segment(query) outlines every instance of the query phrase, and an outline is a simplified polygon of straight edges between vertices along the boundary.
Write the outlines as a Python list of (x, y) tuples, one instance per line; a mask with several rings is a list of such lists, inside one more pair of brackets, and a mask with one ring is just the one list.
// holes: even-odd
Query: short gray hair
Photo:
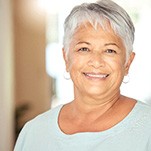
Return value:
[(84, 3), (80, 5), (74, 7), (71, 12), (67, 17), (65, 20), (64, 25), (64, 38), (63, 43), (65, 51), (68, 52), (69, 50), (69, 45), (71, 41), (73, 35), (76, 29), (83, 23), (87, 21), (91, 23), (94, 28), (96, 28), (96, 25), (99, 23), (104, 30), (106, 25), (105, 22), (108, 21), (109, 21), (111, 26), (114, 31), (122, 40), (125, 46), (126, 50), (126, 59), (132, 51), (133, 50), (134, 36), (135, 29), (132, 21), (130, 17), (126, 11), (120, 6), (114, 2), (110, 0), (100, 0), (95, 3)]

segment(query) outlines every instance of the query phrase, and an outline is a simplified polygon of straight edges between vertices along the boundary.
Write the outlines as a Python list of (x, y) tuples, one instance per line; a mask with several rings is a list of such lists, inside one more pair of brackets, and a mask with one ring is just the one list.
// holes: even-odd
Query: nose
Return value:
[(89, 59), (88, 64), (90, 66), (92, 66), (97, 69), (98, 68), (103, 67), (105, 64), (104, 60), (102, 55), (97, 53), (93, 53), (93, 55), (92, 53)]

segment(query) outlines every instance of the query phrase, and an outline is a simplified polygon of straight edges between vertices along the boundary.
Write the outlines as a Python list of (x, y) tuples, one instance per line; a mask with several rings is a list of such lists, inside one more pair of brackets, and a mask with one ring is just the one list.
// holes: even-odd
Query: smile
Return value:
[(84, 75), (90, 78), (94, 78), (101, 79), (105, 78), (109, 76), (109, 74), (105, 74), (95, 73), (84, 73)]

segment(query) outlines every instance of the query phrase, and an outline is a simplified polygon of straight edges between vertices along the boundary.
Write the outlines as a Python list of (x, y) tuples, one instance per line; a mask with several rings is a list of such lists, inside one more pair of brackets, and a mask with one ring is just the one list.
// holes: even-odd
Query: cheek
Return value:
[(77, 70), (85, 66), (86, 64), (86, 59), (76, 54), (73, 54), (69, 56), (68, 59), (68, 69), (70, 70), (77, 69)]
[(79, 81), (81, 76), (82, 68), (81, 70), (82, 66), (80, 62), (78, 61), (80, 60), (75, 59), (73, 59), (69, 61), (68, 64), (68, 70), (70, 74), (70, 76), (73, 82), (76, 83), (78, 82), (76, 81)]
[(119, 64), (119, 71), (120, 69), (123, 74), (123, 77), (125, 75), (126, 67), (125, 62), (126, 62), (125, 58), (120, 60), (119, 61), (118, 66)]
[(120, 72), (123, 76), (125, 72), (125, 62), (124, 64), (123, 60), (119, 59), (116, 59), (112, 60), (108, 60), (108, 63), (111, 69), (114, 71), (119, 73)]
[(71, 57), (71, 55), (68, 59), (67, 64), (67, 68), (70, 73), (71, 71), (76, 69), (76, 67), (77, 69), (79, 65), (78, 61), (79, 60), (74, 57)]

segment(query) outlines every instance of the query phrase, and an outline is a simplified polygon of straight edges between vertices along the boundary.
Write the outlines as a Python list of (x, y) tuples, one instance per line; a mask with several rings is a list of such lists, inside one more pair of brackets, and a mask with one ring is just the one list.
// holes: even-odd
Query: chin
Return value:
[(87, 91), (87, 94), (90, 96), (96, 97), (94, 96), (98, 97), (101, 96), (105, 94), (105, 91), (100, 90), (96, 89), (91, 90)]

